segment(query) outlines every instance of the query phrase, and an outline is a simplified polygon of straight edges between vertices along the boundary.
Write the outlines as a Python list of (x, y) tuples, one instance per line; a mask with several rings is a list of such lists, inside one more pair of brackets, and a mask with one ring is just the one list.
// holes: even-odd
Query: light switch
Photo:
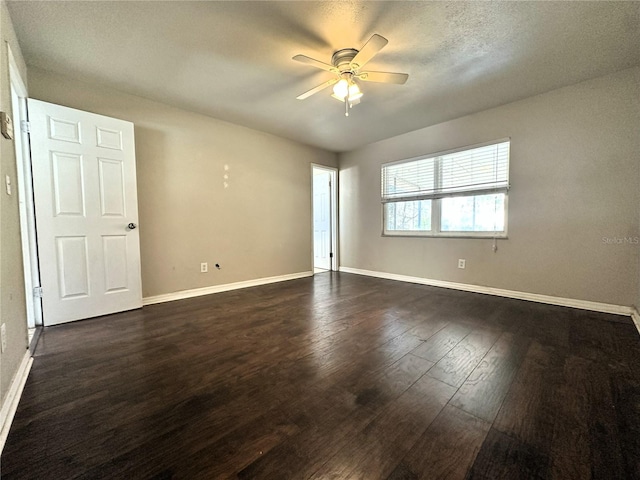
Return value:
[(8, 195), (12, 195), (11, 180), (10, 176), (8, 175), (7, 174), (5, 178), (6, 188), (6, 192)]

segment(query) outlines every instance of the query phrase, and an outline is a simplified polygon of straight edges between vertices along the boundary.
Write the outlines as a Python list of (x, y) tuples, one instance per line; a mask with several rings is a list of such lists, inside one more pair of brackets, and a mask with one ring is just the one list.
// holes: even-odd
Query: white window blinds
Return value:
[(383, 165), (382, 170), (382, 201), (387, 202), (414, 199), (425, 199), (487, 191), (506, 191), (509, 186), (509, 141), (501, 142), (435, 156)]

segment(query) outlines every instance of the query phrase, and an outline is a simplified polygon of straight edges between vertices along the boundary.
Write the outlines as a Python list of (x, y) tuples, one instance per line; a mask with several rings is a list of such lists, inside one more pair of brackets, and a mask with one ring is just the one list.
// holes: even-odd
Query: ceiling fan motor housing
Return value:
[(355, 73), (352, 67), (351, 62), (359, 52), (358, 50), (351, 48), (347, 48), (336, 51), (333, 55), (331, 61), (333, 66), (334, 66), (338, 69), (340, 74), (349, 73)]

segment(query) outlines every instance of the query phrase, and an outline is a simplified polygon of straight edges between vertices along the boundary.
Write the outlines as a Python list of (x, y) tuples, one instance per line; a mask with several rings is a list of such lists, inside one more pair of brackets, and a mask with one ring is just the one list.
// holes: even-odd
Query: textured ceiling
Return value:
[[(334, 151), (348, 151), (361, 145), (640, 64), (640, 2), (366, 2), (358, 1), (320, 2), (137, 2), (95, 1), (83, 2), (7, 2), (27, 64), (141, 96)], [(329, 62), (334, 50), (350, 47), (359, 49), (374, 32), (389, 38), (389, 44), (366, 66), (369, 70), (407, 72), (410, 76), (405, 86), (362, 83), (364, 97), (347, 118), (340, 103), (330, 97), (330, 88), (301, 102), (295, 96), (331, 78), (331, 74), (290, 60), (298, 53)]]

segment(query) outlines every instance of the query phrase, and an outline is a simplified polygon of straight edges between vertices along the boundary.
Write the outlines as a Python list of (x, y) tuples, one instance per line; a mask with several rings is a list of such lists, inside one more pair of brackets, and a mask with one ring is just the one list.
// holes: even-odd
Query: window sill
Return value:
[(455, 233), (437, 234), (415, 233), (386, 233), (382, 232), (381, 236), (391, 238), (403, 238), (407, 237), (414, 238), (452, 238), (475, 239), (498, 239), (505, 240), (509, 238), (507, 234), (500, 234), (496, 235), (492, 234), (469, 234)]

